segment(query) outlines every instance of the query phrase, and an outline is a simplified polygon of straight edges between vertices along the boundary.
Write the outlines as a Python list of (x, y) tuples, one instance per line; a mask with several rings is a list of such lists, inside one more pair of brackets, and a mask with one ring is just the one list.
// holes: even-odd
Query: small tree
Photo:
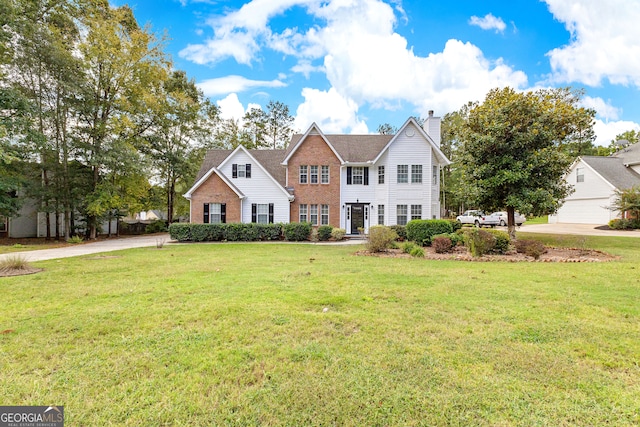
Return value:
[(527, 215), (537, 216), (554, 212), (558, 209), (562, 201), (571, 191), (570, 185), (562, 179), (572, 160), (561, 148), (564, 144), (588, 133), (588, 127), (593, 125), (594, 111), (579, 106), (581, 93), (565, 89), (552, 89), (521, 93), (509, 88), (491, 90), (482, 104), (474, 103), (467, 111), (464, 125), (459, 128), (459, 161), (469, 193), (477, 206), (486, 210), (506, 210), (508, 215), (508, 228), (510, 237), (515, 240), (515, 210)]
[(631, 188), (623, 190), (616, 190), (615, 193), (616, 194), (614, 202), (610, 209), (620, 211), (622, 218), (632, 219), (640, 223), (640, 186), (636, 186)]

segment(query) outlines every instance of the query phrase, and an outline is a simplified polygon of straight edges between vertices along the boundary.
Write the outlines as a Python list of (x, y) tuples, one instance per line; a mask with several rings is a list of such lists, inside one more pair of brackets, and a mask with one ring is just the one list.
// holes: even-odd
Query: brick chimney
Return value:
[(439, 149), (441, 142), (441, 117), (434, 117), (434, 111), (429, 109), (428, 113), (428, 117), (425, 121), (423, 126), (424, 130), (433, 140)]

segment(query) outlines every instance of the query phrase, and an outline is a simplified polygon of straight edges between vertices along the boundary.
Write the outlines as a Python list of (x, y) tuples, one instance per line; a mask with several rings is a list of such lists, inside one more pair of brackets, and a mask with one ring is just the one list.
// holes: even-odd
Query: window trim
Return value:
[(308, 222), (308, 205), (306, 204), (300, 204), (299, 207), (299, 212), (298, 219), (300, 223), (304, 222)]
[(302, 184), (308, 184), (308, 166), (306, 165), (300, 165), (299, 168), (299, 183)]
[[(407, 164), (403, 164), (401, 165), (397, 165), (397, 183), (400, 184), (408, 183), (409, 181), (409, 168)], [(401, 171), (401, 167), (403, 170), (405, 171)]]
[[(401, 205), (397, 205), (396, 208), (396, 224), (399, 225), (406, 225), (408, 222), (408, 206), (405, 204)], [(402, 217), (404, 221), (399, 220), (401, 219)]]
[(319, 182), (319, 169), (318, 165), (310, 165), (309, 168), (309, 183), (312, 184), (318, 184)]
[(378, 165), (378, 184), (385, 184), (385, 167), (384, 165), (380, 165), (379, 167)]
[(322, 204), (320, 210), (320, 225), (329, 225), (329, 205), (327, 204)]
[(377, 208), (378, 221), (378, 225), (384, 225), (385, 207), (385, 205), (378, 205)]
[(411, 220), (420, 219), (422, 219), (422, 205), (411, 205), (410, 210), (410, 216)]
[(584, 169), (584, 167), (577, 167), (576, 170), (576, 183), (578, 183), (585, 182)]
[(320, 183), (323, 184), (329, 184), (330, 182), (330, 169), (329, 165), (322, 165), (321, 168), (321, 179)]
[(309, 222), (314, 226), (318, 225), (318, 204), (310, 204), (309, 213)]
[(422, 165), (411, 165), (411, 183), (416, 184), (421, 184), (423, 181), (423, 170)]

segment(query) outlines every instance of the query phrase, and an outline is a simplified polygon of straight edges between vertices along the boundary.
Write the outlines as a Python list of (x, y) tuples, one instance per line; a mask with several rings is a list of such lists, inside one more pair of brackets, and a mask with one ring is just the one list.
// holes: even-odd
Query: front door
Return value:
[(351, 234), (359, 234), (359, 229), (364, 229), (365, 225), (365, 204), (359, 203), (351, 204), (351, 224), (350, 222), (351, 230)]

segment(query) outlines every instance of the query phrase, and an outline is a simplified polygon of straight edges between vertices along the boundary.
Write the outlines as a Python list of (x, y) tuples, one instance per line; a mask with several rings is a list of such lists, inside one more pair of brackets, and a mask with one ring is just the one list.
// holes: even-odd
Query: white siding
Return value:
[[(389, 147), (386, 162), (388, 193), (387, 223), (391, 225), (396, 223), (396, 206), (400, 204), (407, 205), (417, 204), (422, 205), (422, 219), (429, 219), (435, 214), (439, 216), (439, 212), (433, 213), (432, 208), (433, 203), (432, 196), (432, 169), (433, 159), (431, 146), (416, 130), (413, 136), (408, 136), (406, 132), (402, 131), (398, 135), (394, 143)], [(411, 165), (418, 165), (422, 165), (422, 183), (411, 183)], [(408, 165), (408, 183), (397, 183), (397, 165)]]
[[(606, 224), (609, 220), (617, 217), (618, 213), (607, 208), (611, 205), (614, 192), (614, 188), (598, 174), (586, 164), (581, 161), (573, 165), (565, 179), (573, 187), (574, 192), (565, 199), (564, 203), (557, 213), (556, 218), (556, 222), (563, 223)], [(577, 182), (577, 169), (582, 169), (584, 180), (581, 182)]]
[[(282, 188), (276, 183), (271, 178), (264, 170), (243, 151), (237, 151), (233, 156), (226, 161), (220, 170), (246, 197), (242, 202), (242, 217), (241, 221), (244, 223), (250, 223), (252, 219), (251, 210), (251, 204), (263, 204), (274, 203), (274, 223), (289, 223), (290, 203)], [(251, 178), (232, 178), (232, 164), (251, 164)]]

